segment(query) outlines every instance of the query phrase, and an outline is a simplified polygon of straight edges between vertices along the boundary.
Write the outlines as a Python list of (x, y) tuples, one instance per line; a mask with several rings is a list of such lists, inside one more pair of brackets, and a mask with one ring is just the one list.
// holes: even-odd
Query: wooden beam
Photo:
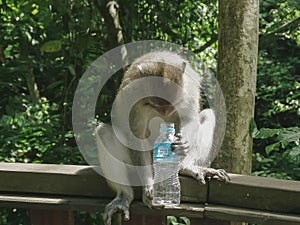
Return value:
[[(300, 182), (268, 178), (231, 174), (232, 179), (230, 183), (226, 184), (213, 180), (209, 181), (209, 192), (208, 185), (201, 185), (193, 179), (188, 177), (180, 177), (182, 189), (182, 202), (209, 203), (266, 210), (291, 213), (300, 213), (300, 201), (298, 201), (300, 194)], [(20, 164), (0, 163), (0, 174), (2, 182), (0, 182), (0, 192), (47, 194), (105, 198), (112, 198), (116, 195), (107, 185), (105, 180), (97, 173), (93, 167), (89, 166), (56, 165), (38, 164)], [(141, 199), (141, 194), (139, 188), (135, 192), (137, 201)]]
[(115, 196), (114, 192), (106, 185), (106, 181), (100, 175), (95, 172), (94, 167), (88, 166), (59, 165), (43, 164), (34, 164), (12, 163), (0, 163), (0, 170), (1, 180), (6, 182), (0, 182), (0, 191), (13, 192), (31, 193), (54, 194), (64, 194), (82, 196), (105, 197), (111, 198)]
[[(160, 220), (167, 215), (184, 216), (191, 218), (192, 224), (202, 225), (219, 224), (217, 225), (226, 224), (225, 220), (236, 221), (242, 221), (252, 223), (261, 223), (265, 225), (283, 225), (296, 225), (300, 224), (300, 214), (295, 214), (281, 213), (262, 210), (257, 210), (208, 204), (205, 205), (188, 203), (184, 203), (177, 207), (170, 207), (163, 209), (150, 209), (140, 202), (134, 201), (131, 207), (131, 218), (134, 219), (126, 224), (135, 224), (131, 221), (140, 221), (142, 215), (146, 215), (153, 218), (153, 221)], [(104, 200), (100, 198), (83, 197), (57, 196), (48, 197), (43, 195), (34, 197), (28, 193), (28, 196), (10, 195), (0, 195), (0, 207), (11, 207), (31, 209), (35, 212), (40, 210), (45, 212), (44, 217), (47, 217), (47, 212), (56, 211), (66, 212), (75, 211), (102, 211), (110, 199)], [(220, 221), (217, 224), (216, 221)]]
[(231, 182), (227, 184), (213, 180), (209, 183), (209, 193), (208, 202), (212, 204), (218, 204), (222, 205), (263, 210), (288, 213), (300, 213), (300, 182), (296, 181), (284, 180), (269, 178), (239, 175), (235, 175), (231, 174), (232, 179)]
[[(0, 163), (0, 170), (1, 180), (6, 182), (0, 182), (0, 191), (9, 192), (34, 193), (49, 194), (70, 195), (92, 197), (111, 198), (115, 197), (115, 193), (109, 188), (104, 178), (96, 172), (100, 168), (89, 166), (61, 165), (45, 164), (34, 164), (12, 163)], [(201, 185), (195, 180), (188, 177), (181, 177), (180, 180), (182, 184), (182, 189), (181, 193), (183, 201), (196, 202), (206, 202), (207, 198), (207, 185)], [(141, 198), (141, 188), (135, 188), (135, 199), (140, 200)]]
[[(210, 205), (205, 208), (205, 213), (204, 217), (212, 219), (220, 219), (228, 221), (248, 222), (267, 225), (300, 225), (300, 214), (289, 214), (272, 212), (268, 211), (258, 210), (247, 209), (215, 205)], [(256, 204), (259, 205), (259, 203)]]
[[(95, 198), (89, 197), (78, 197), (68, 196), (40, 195), (28, 194), (26, 195), (17, 193), (14, 195), (10, 194), (6, 194), (0, 193), (0, 208), (8, 208), (12, 207), (29, 209), (40, 210), (49, 210), (72, 211), (103, 211), (104, 207), (110, 202), (110, 199)], [(131, 213), (135, 215), (163, 216), (171, 215), (192, 217), (199, 218), (203, 218), (204, 208), (204, 204), (195, 204), (190, 203), (185, 205), (184, 203), (179, 206), (173, 207), (167, 207), (164, 209), (150, 209), (141, 202), (136, 201), (132, 203), (131, 209)]]
[[(201, 185), (193, 179), (188, 177), (180, 177), (182, 188), (182, 204), (177, 207), (168, 207), (164, 209), (148, 209), (140, 200), (140, 189), (135, 192), (137, 197), (130, 210), (132, 221), (139, 220), (139, 216), (146, 215), (156, 217), (170, 215), (181, 216), (186, 216), (190, 218), (197, 224), (215, 224), (210, 220), (219, 220), (218, 224), (226, 224), (223, 220), (239, 221), (268, 224), (282, 224), (293, 225), (300, 224), (300, 182), (231, 174), (232, 181), (227, 184), (214, 180), (210, 180), (207, 185)], [(54, 212), (53, 210), (60, 211), (64, 215), (72, 211), (103, 211), (104, 207), (115, 195), (106, 184), (105, 180), (90, 166), (19, 164), (0, 163), (0, 207), (14, 208), (24, 208), (33, 210), (33, 212), (38, 212), (35, 210), (44, 210)]]

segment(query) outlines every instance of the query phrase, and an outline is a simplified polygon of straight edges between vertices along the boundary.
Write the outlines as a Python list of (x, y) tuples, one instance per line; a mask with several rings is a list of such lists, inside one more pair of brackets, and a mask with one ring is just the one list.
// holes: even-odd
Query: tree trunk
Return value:
[(29, 59), (29, 44), (25, 36), (20, 35), (21, 38), (20, 43), (20, 58), (22, 62), (23, 64), (24, 62), (24, 72), (25, 72), (24, 76), (26, 80), (27, 84), (28, 91), (30, 95), (33, 102), (38, 102), (40, 98), (40, 93), (38, 87), (38, 86), (35, 80), (35, 76), (33, 72), (33, 68), (31, 59)]
[[(118, 46), (121, 46), (120, 55), (120, 59), (124, 64), (128, 64), (128, 56), (126, 47), (124, 45), (124, 41), (121, 24), (119, 17), (119, 4), (115, 1), (105, 0), (107, 1), (99, 1), (98, 6), (101, 13), (102, 14), (106, 24), (108, 31), (108, 44), (110, 49), (114, 48)], [(106, 4), (105, 6), (103, 5)]]
[(224, 96), (226, 105), (227, 119), (225, 135), (222, 147), (214, 163), (216, 167), (223, 168), (232, 173), (250, 174), (251, 170), (252, 152), (252, 139), (249, 132), (250, 119), (254, 117), (254, 110), (256, 83), (257, 62), (258, 48), (258, 32), (259, 4), (259, 0), (219, 0), (219, 33), (218, 62), (218, 80)]
[[(252, 158), (252, 138), (249, 131), (251, 118), (254, 118), (254, 111), (256, 84), (257, 61), (258, 49), (258, 38), (259, 0), (219, 0), (219, 27), (218, 66), (218, 80), (225, 99), (226, 109), (226, 128), (224, 140), (220, 151), (214, 163), (214, 167), (223, 168), (228, 172), (234, 173), (251, 174)], [(228, 225), (240, 225), (245, 223), (237, 222), (228, 222)], [(215, 104), (221, 108), (225, 105), (221, 104)]]

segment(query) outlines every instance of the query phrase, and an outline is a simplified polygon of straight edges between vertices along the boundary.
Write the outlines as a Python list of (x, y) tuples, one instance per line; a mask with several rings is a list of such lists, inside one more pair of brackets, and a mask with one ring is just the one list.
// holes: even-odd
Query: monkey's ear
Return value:
[(182, 62), (182, 75), (185, 71), (186, 65), (186, 62)]

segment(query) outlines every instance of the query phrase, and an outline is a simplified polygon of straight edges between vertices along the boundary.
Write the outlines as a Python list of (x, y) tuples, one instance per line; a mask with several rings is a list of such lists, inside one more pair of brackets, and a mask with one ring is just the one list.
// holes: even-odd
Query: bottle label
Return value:
[(155, 143), (154, 146), (153, 157), (154, 161), (162, 161), (168, 159), (173, 161), (175, 156), (175, 158), (177, 158), (176, 154), (171, 150), (171, 143), (169, 142), (161, 142), (159, 143)]

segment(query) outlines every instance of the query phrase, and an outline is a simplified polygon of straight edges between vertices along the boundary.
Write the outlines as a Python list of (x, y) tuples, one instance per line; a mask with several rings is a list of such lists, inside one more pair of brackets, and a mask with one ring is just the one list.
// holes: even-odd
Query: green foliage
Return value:
[(300, 138), (300, 127), (292, 127), (288, 128), (276, 129), (263, 128), (257, 131), (257, 132), (254, 137), (254, 138), (265, 139), (275, 137), (275, 143), (274, 143), (270, 145), (266, 146), (265, 150), (268, 155), (273, 151), (278, 151), (281, 149), (279, 148), (286, 149), (290, 149), (290, 154), (293, 156), (297, 156), (299, 153), (299, 148), (300, 142), (299, 144)]
[(190, 221), (189, 218), (185, 217), (179, 217), (171, 216), (167, 216), (167, 225), (190, 225)]
[(295, 127), (275, 129), (263, 128), (258, 130), (256, 126), (252, 120), (252, 128), (251, 132), (253, 137), (257, 139), (263, 139), (265, 142), (265, 154), (257, 152), (253, 155), (254, 160), (253, 161), (254, 175), (263, 176), (270, 176), (282, 179), (300, 179), (300, 127)]
[[(83, 164), (84, 162), (77, 149), (71, 127), (71, 109), (74, 92), (78, 82), (88, 65), (104, 52), (113, 47), (109, 45), (108, 30), (104, 15), (105, 6), (101, 5), (104, 1), (68, 1), (0, 0), (0, 154), (0, 161), (13, 162), (56, 163)], [(300, 16), (299, 0), (262, 0), (260, 4), (260, 47), (259, 52), (255, 120), (257, 124), (253, 121), (251, 132), (255, 138), (253, 164), (253, 174), (261, 176), (270, 176), (287, 179), (299, 179), (299, 170), (300, 62), (300, 26), (285, 26)], [(179, 44), (195, 52), (214, 72), (216, 67), (217, 37), (217, 0), (177, 1), (167, 1), (125, 0), (120, 2), (120, 19), (125, 42), (150, 39), (163, 40)], [(103, 89), (95, 110), (101, 121), (109, 122), (110, 108), (120, 81), (121, 73), (111, 78)], [(0, 224), (28, 224), (28, 215), (24, 210), (8, 209), (0, 212)], [(76, 218), (77, 224), (97, 224), (101, 217), (100, 213), (77, 213)], [(186, 218), (168, 217), (168, 224), (190, 224)], [(200, 50), (211, 40), (211, 44)]]
[[(101, 10), (106, 8), (95, 3), (104, 1), (59, 1), (47, 0), (43, 1), (25, 0), (15, 1), (14, 0), (0, 1), (0, 95), (0, 134), (1, 142), (0, 161), (11, 162), (57, 163), (80, 164), (84, 163), (76, 147), (71, 125), (71, 109), (74, 91), (80, 78), (90, 63), (111, 47), (108, 40), (115, 37), (107, 37), (107, 28)], [(120, 2), (120, 17), (126, 42), (149, 39), (165, 40), (183, 45), (193, 50), (197, 49), (210, 40), (212, 35), (216, 34), (217, 18), (216, 0), (192, 2), (188, 1), (146, 1), (142, 0), (134, 1), (125, 0)], [(118, 74), (110, 80), (102, 91), (96, 111), (102, 121), (108, 122), (111, 105), (120, 79)], [(15, 210), (2, 210), (0, 214), (0, 224), (28, 224), (28, 216), (25, 211)], [(76, 224), (101, 224), (101, 215), (97, 213), (77, 213), (76, 218)], [(211, 67), (215, 67), (216, 48), (208, 47), (205, 59)]]
[(254, 175), (275, 177), (283, 179), (294, 179), (298, 180), (300, 176), (299, 140), (300, 132), (299, 124), (300, 120), (300, 60), (300, 30), (299, 25), (289, 26), (290, 23), (300, 16), (298, 4), (293, 1), (280, 0), (280, 1), (269, 0), (260, 2), (260, 31), (262, 34), (260, 38), (260, 48), (258, 61), (257, 92), (255, 114), (255, 119), (259, 130), (253, 120), (251, 124), (251, 132), (254, 138), (253, 171)]
[(7, 209), (0, 209), (0, 224), (11, 225), (31, 225), (28, 213), (28, 211), (23, 209), (11, 209), (5, 208)]
[[(215, 37), (217, 33), (217, 0), (193, 1), (186, 0), (180, 1), (151, 1), (141, 0), (133, 2), (129, 0), (120, 3), (123, 11), (124, 9), (124, 14), (121, 13), (121, 21), (127, 21), (123, 24), (126, 43), (135, 40), (163, 40), (181, 45), (192, 51), (199, 49), (202, 46), (208, 41)], [(211, 45), (204, 52), (200, 52), (201, 59), (210, 67), (215, 68), (216, 66), (216, 45)], [(126, 25), (129, 21), (130, 26)]]
[(13, 113), (13, 115), (3, 115), (0, 121), (0, 142), (1, 148), (0, 157), (0, 161), (12, 162), (51, 163), (77, 164), (82, 162), (79, 152), (68, 144), (73, 138), (73, 136), (71, 132), (64, 133), (61, 128), (61, 116), (58, 110), (58, 105), (54, 103), (50, 104), (45, 98), (41, 98), (40, 103), (31, 103), (23, 99), (19, 103), (17, 98), (15, 103), (22, 106), (24, 110)]
[[(291, 57), (283, 59), (270, 59), (270, 55), (264, 51), (259, 56), (257, 90), (256, 115), (259, 126), (269, 126), (274, 127), (289, 126), (293, 126), (295, 121), (299, 120), (300, 112), (300, 104), (299, 100), (300, 96), (300, 64), (299, 53), (295, 52)], [(295, 48), (299, 48), (296, 45)]]
[(74, 216), (75, 220), (74, 218), (75, 225), (91, 225), (93, 224), (98, 225), (102, 225), (104, 224), (102, 218), (102, 214), (98, 212), (89, 212), (91, 213), (85, 212), (75, 212)]

